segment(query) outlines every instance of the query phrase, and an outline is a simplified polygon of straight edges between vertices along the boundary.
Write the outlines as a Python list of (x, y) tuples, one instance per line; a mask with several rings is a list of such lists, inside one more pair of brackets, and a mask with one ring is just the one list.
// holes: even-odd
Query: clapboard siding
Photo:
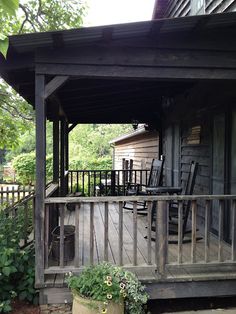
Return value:
[[(191, 0), (170, 0), (166, 6), (163, 17), (179, 17), (191, 15)], [(226, 12), (231, 12), (236, 11), (236, 0), (205, 0), (205, 14), (210, 14)], [(201, 14), (203, 13), (202, 11)]]
[[(198, 120), (193, 119), (190, 121), (182, 122), (181, 139), (181, 180), (182, 186), (186, 185), (189, 169), (189, 165), (192, 160), (199, 163), (193, 194), (206, 195), (211, 194), (211, 136), (210, 125), (209, 121), (205, 121), (198, 118)], [(200, 144), (198, 145), (193, 145), (187, 144), (187, 139), (190, 128), (197, 125), (201, 125)], [(199, 222), (204, 222), (204, 217), (205, 211), (204, 206), (205, 204), (201, 202), (198, 202), (198, 218)]]
[(169, 4), (166, 11), (165, 16), (166, 17), (175, 17), (186, 16), (190, 14), (191, 4), (191, 0), (176, 0), (174, 1), (169, 1)]
[(159, 154), (159, 148), (158, 150), (159, 141), (159, 137), (157, 132), (146, 132), (146, 133), (128, 138), (128, 139), (115, 143), (114, 150), (114, 169), (122, 169), (122, 160), (124, 159), (129, 160), (133, 159), (133, 169), (150, 169), (151, 163), (153, 158), (158, 158)]

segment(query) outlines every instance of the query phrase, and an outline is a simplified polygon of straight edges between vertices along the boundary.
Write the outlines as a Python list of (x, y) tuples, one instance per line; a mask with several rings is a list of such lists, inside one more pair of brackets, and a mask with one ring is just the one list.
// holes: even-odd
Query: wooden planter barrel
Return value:
[[(102, 313), (102, 309), (104, 308), (103, 302), (91, 300), (86, 298), (83, 298), (77, 295), (73, 295), (73, 301), (72, 314), (95, 314)], [(124, 314), (124, 304), (122, 303), (118, 304), (120, 303), (109, 302), (107, 308), (107, 314)]]

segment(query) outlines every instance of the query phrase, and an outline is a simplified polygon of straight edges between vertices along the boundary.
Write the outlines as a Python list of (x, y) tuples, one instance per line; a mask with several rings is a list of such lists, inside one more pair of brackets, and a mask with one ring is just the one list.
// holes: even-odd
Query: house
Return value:
[[(135, 169), (135, 171), (140, 170), (150, 170), (153, 158), (158, 158), (159, 156), (158, 147), (159, 149), (159, 138), (158, 131), (154, 130), (150, 130), (149, 126), (142, 124), (133, 131), (113, 139), (110, 143), (113, 148), (113, 169), (120, 169), (127, 170), (126, 177), (127, 175), (127, 181), (132, 181), (132, 170)], [(146, 180), (146, 176), (142, 178), (144, 183)]]
[[(11, 36), (8, 60), (0, 59), (0, 72), (2, 77), (21, 95), (34, 106), (36, 114), (36, 182), (35, 211), (36, 279), (36, 285), (40, 290), (40, 301), (51, 303), (62, 302), (70, 297), (69, 291), (64, 285), (64, 276), (69, 271), (80, 272), (84, 265), (93, 264), (105, 259), (133, 270), (146, 285), (151, 298), (170, 298), (236, 295), (236, 243), (235, 230), (236, 226), (235, 163), (236, 109), (235, 105), (236, 97), (235, 83), (236, 79), (236, 12), (211, 15), (202, 15), (127, 24), (86, 28), (63, 31)], [(165, 184), (172, 185), (186, 181), (188, 162), (194, 159), (200, 164), (196, 180), (196, 188), (193, 195), (172, 195), (76, 197), (66, 196), (69, 186), (79, 186), (76, 173), (72, 175), (68, 168), (68, 135), (77, 123), (129, 123), (134, 119), (158, 126), (159, 134), (159, 154), (165, 154)], [(45, 176), (46, 118), (53, 122), (53, 184), (46, 188)], [(179, 212), (177, 242), (169, 243), (168, 224), (168, 201), (178, 201)], [(190, 243), (184, 243), (182, 235), (182, 202), (191, 203), (191, 226)], [(64, 237), (66, 226), (72, 221), (75, 227), (74, 260), (68, 260), (65, 255), (67, 242)], [(58, 244), (59, 261), (51, 260), (51, 232), (56, 225), (60, 225), (60, 240)], [(140, 218), (137, 214), (137, 201), (147, 201), (148, 215)], [(153, 202), (157, 204), (156, 228), (153, 232), (151, 211)], [(123, 201), (133, 201), (133, 213), (123, 210)], [(70, 203), (75, 204), (75, 212), (67, 210)], [(202, 238), (198, 241), (197, 232), (201, 232)], [(95, 186), (97, 176), (93, 176)], [(84, 171), (78, 168), (77, 174)]]

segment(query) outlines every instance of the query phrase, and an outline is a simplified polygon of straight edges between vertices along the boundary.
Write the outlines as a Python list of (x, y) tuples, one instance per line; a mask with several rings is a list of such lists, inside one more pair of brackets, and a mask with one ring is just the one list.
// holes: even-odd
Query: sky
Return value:
[(149, 20), (151, 19), (155, 0), (87, 0), (88, 6), (87, 15), (84, 21), (84, 26), (88, 26), (105, 25), (123, 23)]

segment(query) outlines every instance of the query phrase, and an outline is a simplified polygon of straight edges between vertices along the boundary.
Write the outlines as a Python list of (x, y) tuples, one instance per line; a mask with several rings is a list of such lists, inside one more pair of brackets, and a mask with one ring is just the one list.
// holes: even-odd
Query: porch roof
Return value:
[[(7, 61), (0, 57), (0, 74), (16, 91), (34, 106), (35, 98), (35, 75), (45, 75), (47, 84), (56, 76), (60, 77), (61, 84), (47, 100), (47, 117), (53, 120), (55, 102), (59, 102), (61, 106), (61, 115), (65, 115), (70, 123), (129, 123), (134, 119), (144, 122), (157, 121), (164, 100), (184, 92), (193, 86), (196, 80), (235, 79), (236, 62), (235, 58), (236, 42), (236, 12), (205, 16), (196, 16), (116, 25), (93, 27), (51, 32), (18, 35), (10, 37), (10, 44)], [(222, 57), (223, 52), (227, 62)]]

